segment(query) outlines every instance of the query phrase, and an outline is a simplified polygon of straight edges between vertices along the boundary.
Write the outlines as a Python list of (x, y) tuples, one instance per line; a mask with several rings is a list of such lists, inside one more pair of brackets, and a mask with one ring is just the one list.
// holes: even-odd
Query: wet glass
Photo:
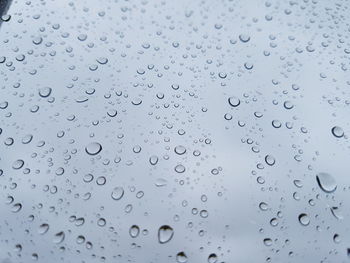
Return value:
[(350, 156), (350, 79), (349, 75), (350, 41), (350, 3), (346, 1), (297, 0), (293, 1), (244, 1), (88, 0), (71, 1), (63, 0), (0, 1), (0, 242), (0, 263), (57, 262), (89, 263), (94, 262), (200, 263), (309, 262), (350, 262), (350, 174), (347, 166)]

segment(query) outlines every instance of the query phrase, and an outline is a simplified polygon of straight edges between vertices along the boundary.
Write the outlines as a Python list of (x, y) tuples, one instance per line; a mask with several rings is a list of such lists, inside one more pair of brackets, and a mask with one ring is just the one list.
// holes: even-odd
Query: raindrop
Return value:
[(121, 187), (118, 187), (114, 188), (111, 194), (111, 196), (113, 200), (119, 200), (123, 197), (124, 193), (124, 189)]
[(240, 100), (236, 97), (229, 97), (228, 100), (229, 104), (233, 107), (236, 107), (240, 105)]
[(332, 131), (332, 133), (335, 137), (340, 138), (344, 136), (344, 132), (342, 128), (338, 126), (334, 126), (331, 131)]
[(176, 154), (177, 153), (178, 155), (182, 155), (186, 152), (186, 148), (184, 146), (180, 145), (179, 145), (177, 146), (176, 146), (174, 150)]
[(185, 168), (182, 164), (179, 164), (175, 166), (175, 171), (178, 173), (184, 173), (186, 169)]
[(91, 142), (93, 143), (88, 144), (85, 148), (86, 153), (90, 155), (97, 155), (102, 149), (102, 147), (100, 143), (96, 142)]
[(299, 215), (298, 218), (299, 221), (301, 225), (305, 226), (309, 225), (310, 221), (310, 220), (307, 214), (303, 213)]
[(64, 241), (65, 237), (65, 233), (62, 231), (57, 233), (54, 235), (54, 237), (53, 242), (57, 244), (62, 243)]
[(45, 223), (43, 224), (42, 224), (39, 226), (38, 233), (42, 235), (48, 232), (49, 228), (49, 225)]
[(133, 238), (135, 238), (139, 235), (140, 231), (139, 227), (136, 225), (134, 225), (130, 227), (129, 232), (130, 236)]
[(336, 181), (335, 180), (331, 175), (327, 173), (321, 172), (316, 175), (316, 179), (319, 186), (323, 191), (327, 193), (331, 193), (335, 191), (337, 187)]
[(49, 87), (42, 87), (44, 88), (40, 88), (39, 91), (39, 95), (44, 98), (49, 97), (52, 91), (53, 90)]
[(250, 40), (250, 36), (246, 34), (240, 34), (239, 37), (240, 41), (244, 43), (248, 42)]
[(176, 261), (179, 263), (186, 263), (187, 261), (187, 257), (185, 253), (183, 252), (179, 252), (176, 256)]
[(208, 263), (216, 263), (218, 259), (216, 254), (214, 253), (213, 253), (209, 255), (208, 258)]
[(12, 168), (17, 170), (18, 169), (22, 168), (24, 164), (24, 161), (20, 159), (16, 160), (12, 165)]
[(167, 225), (164, 225), (160, 227), (158, 231), (158, 239), (159, 243), (163, 244), (169, 242), (172, 238), (174, 234), (173, 228)]
[(270, 155), (266, 155), (265, 157), (265, 161), (269, 166), (273, 166), (275, 163), (275, 158), (274, 157)]

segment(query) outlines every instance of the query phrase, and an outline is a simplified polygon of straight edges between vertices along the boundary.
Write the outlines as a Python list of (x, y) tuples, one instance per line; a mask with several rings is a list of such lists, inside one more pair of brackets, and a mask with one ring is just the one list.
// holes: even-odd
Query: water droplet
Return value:
[(22, 208), (22, 204), (18, 203), (17, 203), (13, 205), (11, 210), (14, 214), (15, 213), (19, 212)]
[(333, 239), (334, 243), (338, 244), (339, 243), (341, 242), (341, 238), (340, 238), (339, 234), (334, 234)]
[(129, 233), (132, 238), (136, 238), (139, 234), (140, 232), (140, 228), (136, 225), (134, 225), (130, 227), (129, 232)]
[(158, 157), (154, 155), (150, 157), (149, 160), (150, 164), (152, 165), (156, 165), (158, 162)]
[(265, 161), (269, 166), (273, 166), (275, 163), (275, 158), (271, 155), (266, 155), (265, 157)]
[(162, 178), (158, 178), (155, 183), (156, 186), (159, 187), (166, 186), (167, 184), (167, 180), (166, 180)]
[(174, 234), (173, 228), (167, 225), (164, 225), (160, 227), (158, 231), (158, 239), (159, 243), (163, 244), (169, 242), (172, 238)]
[(16, 160), (12, 165), (12, 168), (15, 169), (19, 169), (23, 167), (24, 163), (24, 161), (20, 159)]
[(240, 100), (236, 97), (232, 96), (234, 97), (229, 97), (228, 100), (229, 104), (233, 107), (236, 107), (240, 105)]
[(182, 164), (179, 164), (175, 166), (175, 171), (178, 173), (184, 173), (186, 169), (185, 168)]
[(307, 214), (303, 213), (299, 215), (298, 218), (299, 221), (301, 225), (305, 226), (309, 225), (310, 221), (310, 220)]
[(186, 152), (186, 148), (184, 146), (180, 145), (179, 145), (177, 146), (176, 146), (174, 150), (176, 154), (177, 153), (178, 155), (182, 155)]
[(119, 200), (123, 197), (124, 193), (124, 189), (121, 187), (118, 187), (114, 188), (111, 194), (111, 196), (113, 200)]
[(344, 136), (344, 132), (342, 128), (338, 126), (334, 126), (331, 131), (332, 131), (332, 133), (335, 137), (340, 138)]
[(49, 228), (49, 225), (45, 223), (43, 224), (42, 224), (39, 226), (38, 233), (42, 235), (48, 232)]
[(250, 36), (246, 34), (240, 34), (239, 37), (240, 41), (244, 43), (248, 42), (250, 40)]
[(218, 259), (216, 254), (214, 253), (213, 253), (209, 255), (208, 258), (208, 263), (216, 263)]
[(100, 143), (96, 142), (93, 142), (89, 144), (85, 147), (86, 154), (87, 152), (90, 155), (97, 155), (102, 149), (102, 147)]
[(187, 257), (185, 253), (183, 252), (179, 252), (176, 256), (176, 261), (179, 263), (186, 263), (187, 261)]
[(97, 222), (97, 225), (101, 227), (104, 227), (106, 224), (106, 220), (103, 218), (99, 218)]
[(39, 91), (39, 95), (44, 98), (49, 97), (52, 91), (53, 90), (49, 87), (42, 87), (44, 88), (40, 88)]
[(339, 207), (331, 207), (331, 212), (334, 217), (339, 220), (342, 220), (343, 218), (343, 216), (342, 215)]
[(57, 244), (62, 243), (64, 241), (65, 237), (65, 233), (62, 231), (57, 233), (54, 235), (54, 237), (53, 242)]
[(321, 172), (316, 175), (316, 179), (319, 186), (323, 191), (327, 193), (331, 193), (335, 191), (337, 187), (336, 181), (335, 180), (331, 175), (327, 173)]

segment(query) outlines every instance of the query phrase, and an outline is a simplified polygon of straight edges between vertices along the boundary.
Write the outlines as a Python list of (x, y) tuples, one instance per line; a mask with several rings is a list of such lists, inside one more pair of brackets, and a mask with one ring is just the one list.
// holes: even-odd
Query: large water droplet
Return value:
[(42, 224), (39, 226), (38, 233), (42, 235), (46, 233), (49, 229), (49, 225), (45, 223), (43, 224)]
[(310, 220), (307, 214), (303, 213), (299, 215), (298, 218), (299, 221), (301, 225), (305, 226), (309, 225), (310, 221)]
[(164, 225), (160, 227), (158, 231), (158, 239), (159, 243), (163, 244), (169, 242), (172, 238), (174, 234), (173, 228), (167, 225)]
[(342, 128), (338, 126), (334, 126), (331, 131), (334, 136), (338, 138), (340, 138), (344, 136), (344, 132)]
[(111, 194), (112, 199), (116, 200), (120, 200), (123, 197), (124, 193), (124, 189), (121, 187), (118, 187), (114, 188)]
[(129, 232), (130, 236), (133, 238), (135, 238), (139, 235), (140, 229), (137, 225), (134, 225), (130, 227)]
[(175, 171), (178, 173), (184, 173), (186, 169), (182, 164), (177, 165), (175, 167)]
[(318, 174), (317, 173), (316, 178), (317, 182), (319, 186), (323, 191), (327, 193), (331, 193), (335, 191), (337, 187), (336, 181), (335, 180), (331, 175), (327, 173), (322, 172)]
[(44, 98), (49, 97), (52, 91), (53, 90), (49, 87), (42, 87), (44, 88), (40, 88), (39, 91), (39, 95)]
[(216, 263), (218, 259), (216, 254), (214, 253), (213, 253), (209, 255), (208, 258), (208, 263)]
[(240, 105), (240, 99), (237, 99), (239, 98), (232, 96), (234, 97), (230, 97), (228, 98), (228, 102), (232, 107), (236, 107)]
[(56, 233), (53, 240), (54, 243), (58, 244), (63, 242), (65, 238), (65, 234), (62, 230), (61, 232)]
[(102, 147), (100, 143), (96, 142), (93, 142), (89, 144), (85, 147), (86, 154), (87, 152), (90, 155), (97, 155), (102, 149)]
[(19, 169), (23, 167), (24, 163), (24, 161), (20, 159), (16, 160), (12, 165), (12, 168), (15, 169)]
[(265, 157), (265, 161), (269, 166), (273, 166), (275, 163), (275, 158), (271, 155), (266, 155)]
[(185, 153), (186, 152), (186, 148), (184, 146), (180, 145), (176, 146), (174, 150), (176, 154), (177, 153), (179, 155), (181, 155)]
[(176, 256), (176, 261), (179, 263), (186, 263), (187, 261), (187, 257), (185, 253), (183, 252), (179, 252)]

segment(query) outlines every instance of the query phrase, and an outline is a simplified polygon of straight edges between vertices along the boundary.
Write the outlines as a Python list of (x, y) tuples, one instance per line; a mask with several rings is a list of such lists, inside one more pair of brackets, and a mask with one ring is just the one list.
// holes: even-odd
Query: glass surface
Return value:
[(0, 263), (56, 262), (217, 263), (303, 262), (336, 263), (350, 262), (350, 174), (348, 166), (350, 159), (350, 74), (350, 2), (346, 1), (295, 0), (291, 1), (171, 0), (76, 0), (1, 1), (0, 56)]

